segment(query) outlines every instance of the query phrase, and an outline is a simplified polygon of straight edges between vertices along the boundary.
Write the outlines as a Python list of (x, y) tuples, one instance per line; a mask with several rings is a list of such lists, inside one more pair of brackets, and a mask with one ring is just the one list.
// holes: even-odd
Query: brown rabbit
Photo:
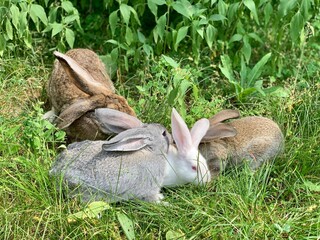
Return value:
[(235, 110), (224, 110), (214, 115), (210, 120), (210, 126), (208, 131), (198, 149), (207, 160), (212, 177), (216, 176), (226, 168), (230, 164), (239, 164), (245, 159), (250, 160), (250, 168), (254, 170), (261, 166), (262, 163), (274, 158), (280, 153), (284, 145), (284, 137), (278, 125), (273, 121), (265, 117), (253, 116), (241, 118), (227, 123), (221, 123), (228, 119), (237, 118), (240, 116), (239, 112)]
[(129, 114), (135, 116), (133, 109), (129, 106), (125, 98), (116, 94), (113, 84), (105, 69), (104, 65), (96, 53), (88, 49), (73, 49), (64, 54), (57, 52), (53, 52), (57, 59), (54, 63), (53, 71), (48, 83), (47, 90), (48, 96), (52, 106), (52, 110), (44, 115), (44, 118), (48, 119), (56, 123), (59, 128), (65, 130), (71, 141), (88, 139), (93, 140), (105, 139), (107, 135), (111, 133), (103, 131), (95, 117), (94, 109), (99, 108), (109, 108), (124, 112)]

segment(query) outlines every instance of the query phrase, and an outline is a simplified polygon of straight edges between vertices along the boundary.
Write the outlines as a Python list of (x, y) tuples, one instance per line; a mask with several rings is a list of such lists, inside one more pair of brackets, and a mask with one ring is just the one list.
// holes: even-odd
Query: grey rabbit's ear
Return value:
[(210, 123), (210, 126), (212, 126), (218, 123), (222, 122), (226, 120), (240, 117), (240, 112), (237, 110), (232, 110), (226, 109), (228, 110), (223, 110), (219, 112), (209, 119)]
[(57, 51), (55, 51), (54, 54), (55, 56), (59, 61), (68, 76), (79, 89), (88, 94), (92, 96), (93, 95), (100, 94), (106, 92), (106, 91), (111, 93), (112, 92), (100, 83), (95, 80), (88, 71), (79, 65), (75, 60), (68, 56)]
[(138, 128), (140, 129), (130, 129), (120, 133), (113, 138), (102, 145), (102, 149), (105, 151), (109, 152), (118, 151), (125, 151), (123, 152), (132, 151), (136, 151), (141, 149), (152, 143), (153, 138), (149, 133), (144, 130), (146, 129), (142, 129)]
[(93, 110), (98, 107), (102, 107), (104, 102), (103, 99), (103, 95), (96, 95), (86, 99), (80, 99), (75, 102), (62, 111), (59, 116), (56, 120), (55, 122), (56, 122), (58, 128), (63, 129), (68, 127), (76, 120), (89, 111)]
[(119, 133), (124, 131), (128, 129), (135, 128), (143, 126), (143, 123), (138, 119), (126, 113), (118, 111), (113, 109), (105, 108), (100, 108), (95, 110), (95, 116), (98, 121), (99, 122), (101, 131), (108, 134), (113, 133)]
[(236, 136), (237, 132), (235, 128), (229, 125), (222, 123), (218, 123), (210, 127), (206, 134), (202, 139), (201, 142), (206, 142), (214, 139), (218, 139), (223, 138), (232, 137)]

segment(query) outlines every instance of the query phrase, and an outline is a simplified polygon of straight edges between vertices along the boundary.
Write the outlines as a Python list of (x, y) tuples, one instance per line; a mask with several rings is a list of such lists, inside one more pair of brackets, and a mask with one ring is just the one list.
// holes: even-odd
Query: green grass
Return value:
[[(269, 97), (253, 100), (249, 103), (233, 105), (232, 97), (219, 95), (221, 92), (217, 88), (214, 102), (200, 98), (199, 102), (190, 101), (188, 121), (192, 122), (201, 115), (201, 110), (205, 109), (207, 117), (224, 107), (238, 106), (244, 116), (254, 114), (267, 116), (278, 122), (286, 137), (286, 145), (283, 154), (254, 173), (250, 172), (245, 166), (229, 170), (205, 187), (187, 186), (170, 189), (163, 189), (168, 206), (139, 202), (127, 202), (112, 204), (110, 209), (103, 211), (101, 218), (86, 218), (71, 222), (67, 220), (69, 215), (81, 211), (86, 207), (76, 200), (64, 198), (63, 193), (56, 191), (55, 183), (48, 177), (48, 171), (57, 154), (64, 145), (63, 133), (50, 124), (41, 120), (46, 99), (43, 90), (51, 69), (40, 62), (30, 59), (0, 59), (0, 169), (0, 239), (125, 239), (124, 223), (120, 224), (119, 214), (123, 214), (132, 221), (134, 233), (137, 239), (170, 239), (170, 235), (182, 239), (320, 239), (320, 231), (320, 80), (319, 61), (311, 54), (304, 57), (300, 70), (296, 73), (299, 79), (289, 78), (282, 79), (290, 92), (289, 97), (284, 99)], [(128, 94), (140, 117), (145, 121), (160, 121), (165, 116), (164, 121), (168, 128), (168, 112), (171, 108), (165, 107), (165, 94), (160, 88), (148, 93), (150, 97), (143, 110), (137, 103), (145, 96), (137, 97), (135, 85), (125, 90), (126, 85), (118, 85), (119, 92)], [(157, 91), (157, 99), (150, 96)], [(161, 102), (160, 114), (157, 100)], [(200, 96), (206, 95), (201, 91)], [(147, 81), (139, 84), (145, 85)]]

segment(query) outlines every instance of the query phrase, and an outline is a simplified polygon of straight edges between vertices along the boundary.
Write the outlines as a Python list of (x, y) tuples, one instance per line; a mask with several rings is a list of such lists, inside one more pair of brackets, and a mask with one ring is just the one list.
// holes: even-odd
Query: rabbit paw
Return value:
[(163, 198), (164, 198), (163, 194), (159, 193), (153, 195), (151, 195), (144, 198), (145, 201), (152, 202), (160, 203)]

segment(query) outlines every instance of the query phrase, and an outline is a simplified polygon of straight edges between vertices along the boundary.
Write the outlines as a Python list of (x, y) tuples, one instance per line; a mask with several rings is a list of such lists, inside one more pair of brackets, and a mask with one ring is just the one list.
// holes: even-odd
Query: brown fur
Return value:
[[(88, 49), (73, 49), (64, 54), (68, 57), (75, 61), (80, 68), (89, 77), (88, 84), (86, 77), (80, 75), (69, 65), (63, 59), (56, 55), (57, 59), (54, 63), (53, 70), (47, 86), (47, 92), (52, 108), (53, 114), (58, 116), (54, 121), (58, 127), (65, 130), (68, 136), (71, 141), (76, 141), (88, 139), (91, 140), (106, 139), (108, 133), (102, 132), (98, 123), (94, 115), (94, 109), (99, 108), (112, 108), (129, 114), (135, 116), (133, 109), (128, 104), (125, 98), (114, 93), (115, 89), (111, 80), (105, 69), (104, 65), (96, 53)], [(84, 77), (85, 82), (80, 79)]]
[(228, 164), (239, 164), (245, 159), (250, 161), (250, 169), (256, 169), (264, 162), (274, 158), (280, 153), (284, 145), (284, 137), (278, 125), (273, 121), (267, 118), (255, 116), (241, 118), (224, 124), (237, 130), (236, 131), (236, 135), (231, 137), (219, 137), (215, 139), (214, 136), (211, 140), (207, 140), (199, 146), (199, 150), (207, 160), (212, 176), (216, 176), (227, 167)]

